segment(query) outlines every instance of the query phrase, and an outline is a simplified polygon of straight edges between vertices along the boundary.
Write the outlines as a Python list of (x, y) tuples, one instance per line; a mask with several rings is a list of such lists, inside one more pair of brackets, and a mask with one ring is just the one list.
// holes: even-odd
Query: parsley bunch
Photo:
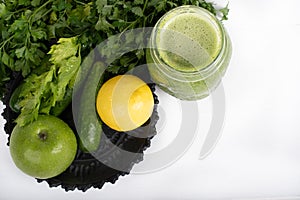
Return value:
[(80, 35), (83, 39), (81, 45), (85, 45), (85, 48), (89, 48), (93, 44), (99, 43), (102, 39), (101, 35), (94, 28), (98, 20), (95, 2), (85, 1), (37, 0), (30, 1), (28, 0), (7, 0), (0, 4), (0, 28), (1, 32), (0, 45), (0, 98), (3, 98), (3, 89), (5, 83), (11, 76), (12, 72), (21, 72), (24, 78), (30, 75), (35, 69), (51, 67), (50, 57), (47, 53), (50, 51), (51, 45), (55, 44), (60, 38), (67, 38)]

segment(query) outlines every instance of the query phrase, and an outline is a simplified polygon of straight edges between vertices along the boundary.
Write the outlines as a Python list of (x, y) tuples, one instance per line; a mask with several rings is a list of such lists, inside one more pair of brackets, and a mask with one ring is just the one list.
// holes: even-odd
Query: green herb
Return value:
[(49, 56), (46, 54), (50, 49), (51, 45), (56, 43), (61, 38), (67, 38), (76, 36), (80, 36), (80, 42), (83, 47), (82, 51), (91, 49), (91, 46), (102, 41), (102, 36), (93, 29), (98, 19), (96, 9), (94, 2), (82, 1), (38, 0), (31, 1), (27, 0), (7, 0), (0, 4), (0, 28), (1, 32), (0, 37), (0, 99), (5, 95), (3, 89), (6, 81), (8, 81), (13, 72), (21, 72), (24, 78), (31, 74), (33, 70), (44, 67), (46, 61), (50, 66)]
[(222, 16), (221, 20), (228, 20), (229, 9), (228, 6), (230, 4), (227, 4), (226, 7), (223, 8), (218, 11), (222, 14)]
[(21, 112), (16, 121), (19, 126), (24, 126), (24, 125), (33, 121), (37, 118), (39, 113), (45, 114), (49, 114), (52, 108), (55, 107), (56, 103), (63, 100), (67, 89), (66, 87), (73, 88), (74, 82), (81, 63), (80, 51), (80, 47), (77, 43), (77, 38), (62, 38), (58, 41), (59, 45), (53, 45), (49, 53), (51, 56), (50, 60), (53, 64), (49, 69), (49, 70), (39, 75), (34, 73), (27, 77), (18, 98), (22, 99), (19, 104), (21, 108)]

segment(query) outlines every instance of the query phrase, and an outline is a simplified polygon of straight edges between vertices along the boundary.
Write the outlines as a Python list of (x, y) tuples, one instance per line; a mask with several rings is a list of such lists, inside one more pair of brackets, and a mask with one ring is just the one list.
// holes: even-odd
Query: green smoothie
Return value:
[(202, 8), (194, 6), (181, 6), (170, 11), (163, 16), (156, 24), (152, 32), (150, 40), (150, 47), (147, 53), (147, 58), (148, 68), (153, 81), (164, 91), (182, 100), (197, 100), (207, 96), (217, 87), (225, 73), (230, 60), (232, 49), (229, 37), (219, 20), (208, 11)]
[(157, 40), (156, 42), (159, 54), (161, 58), (166, 64), (175, 69), (181, 71), (198, 71), (210, 64), (215, 59), (219, 53), (222, 45), (221, 40), (222, 35), (220, 30), (215, 28), (202, 17), (202, 16), (195, 13), (185, 13), (178, 15), (165, 17), (160, 23)]

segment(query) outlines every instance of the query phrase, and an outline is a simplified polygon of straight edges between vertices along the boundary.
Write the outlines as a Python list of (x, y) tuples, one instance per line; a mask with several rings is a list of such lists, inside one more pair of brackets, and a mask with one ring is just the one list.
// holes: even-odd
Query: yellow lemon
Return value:
[(139, 78), (135, 76), (131, 75), (120, 75), (110, 79), (102, 85), (98, 93), (96, 105), (98, 113), (103, 122), (111, 128), (118, 131), (129, 131), (137, 128), (144, 124), (150, 117), (153, 111), (154, 103), (153, 95), (151, 90), (146, 83)]

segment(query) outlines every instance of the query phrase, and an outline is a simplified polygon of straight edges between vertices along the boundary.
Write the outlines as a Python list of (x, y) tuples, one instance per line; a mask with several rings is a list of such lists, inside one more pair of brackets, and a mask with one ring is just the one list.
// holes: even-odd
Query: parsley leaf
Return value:
[(141, 7), (133, 7), (131, 11), (133, 11), (131, 12), (140, 17), (144, 16), (143, 15), (143, 9), (142, 11)]
[(228, 20), (229, 9), (228, 6), (230, 4), (227, 4), (226, 7), (223, 8), (218, 11), (220, 12), (222, 16), (221, 20)]

